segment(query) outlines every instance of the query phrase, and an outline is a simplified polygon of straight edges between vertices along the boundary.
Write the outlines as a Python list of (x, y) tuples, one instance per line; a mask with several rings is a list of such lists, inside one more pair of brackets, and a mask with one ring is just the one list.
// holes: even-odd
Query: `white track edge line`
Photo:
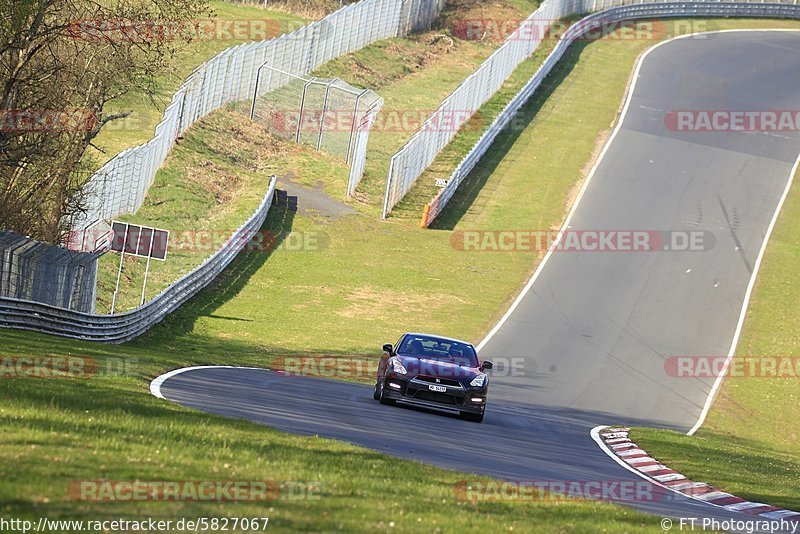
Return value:
[(205, 366), (193, 366), (180, 368), (170, 371), (159, 376), (152, 380), (149, 387), (150, 393), (157, 398), (168, 400), (161, 392), (161, 387), (165, 381), (177, 375), (187, 372), (196, 370), (222, 368), (237, 369), (260, 370), (270, 371), (269, 369), (253, 367), (230, 366), (220, 365), (209, 365)]
[[(637, 60), (632, 81), (628, 90), (623, 110), (613, 132), (586, 178), (583, 185), (558, 233), (551, 247), (526, 284), (506, 312), (475, 349), (480, 351), (499, 330), (510, 317), (527, 294), (540, 274), (569, 224), (592, 178), (623, 124), (638, 81), (641, 67), (646, 57), (654, 50), (675, 40), (720, 33), (745, 32), (796, 32), (800, 30), (792, 29), (734, 29), (700, 32), (678, 36), (658, 43), (645, 51)], [(710, 391), (697, 422), (687, 433), (690, 437), (702, 426), (724, 378), (736, 349), (743, 325), (752, 291), (760, 265), (770, 237), (785, 200), (790, 190), (794, 177), (800, 166), (800, 156), (799, 154), (786, 186), (767, 231), (745, 294), (745, 298), (730, 350), (725, 362)]]
[(485, 337), (476, 347), (477, 352), (481, 350), (499, 330), (510, 317), (527, 294), (544, 268), (552, 253), (559, 244), (563, 234), (568, 228), (572, 218), (578, 207), (595, 173), (622, 126), (626, 117), (639, 76), (640, 70), (645, 58), (653, 51), (659, 47), (675, 40), (712, 32), (699, 32), (671, 38), (652, 46), (640, 55), (635, 66), (633, 76), (625, 97), (625, 103), (615, 128), (589, 172), (559, 231), (551, 246), (531, 277), (506, 312)]
[(791, 171), (786, 185), (766, 232), (747, 287), (734, 336), (726, 359), (708, 395), (700, 415), (696, 423), (686, 434), (690, 436), (694, 435), (704, 423), (711, 406), (726, 375), (737, 348), (739, 339), (743, 328), (752, 294), (761, 263), (773, 231), (793, 183), (794, 178), (800, 167), (800, 154), (797, 159)]

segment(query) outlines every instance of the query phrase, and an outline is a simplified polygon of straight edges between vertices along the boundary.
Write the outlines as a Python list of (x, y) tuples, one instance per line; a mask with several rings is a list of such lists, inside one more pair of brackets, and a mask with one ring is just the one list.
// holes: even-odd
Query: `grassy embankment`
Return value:
[[(451, 486), (465, 475), (422, 466), (409, 470), (408, 463), (330, 440), (292, 436), (263, 427), (203, 414), (151, 398), (147, 392), (148, 379), (167, 369), (190, 364), (269, 365), (270, 359), (283, 354), (351, 354), (369, 357), (381, 342), (395, 338), (398, 331), (424, 328), (473, 340), (478, 340), (522, 284), (537, 260), (534, 254), (467, 254), (449, 245), (453, 228), (546, 228), (558, 225), (597, 143), (613, 122), (636, 56), (651, 43), (605, 40), (576, 45), (540, 94), (525, 110), (525, 129), (507, 133), (459, 193), (436, 230), (423, 230), (402, 216), (380, 224), (370, 207), (357, 206), (357, 214), (341, 217), (308, 216), (275, 208), (265, 226), (271, 231), (315, 232), (326, 237), (324, 250), (294, 251), (284, 247), (267, 254), (250, 253), (239, 258), (217, 282), (140, 340), (123, 346), (104, 346), (15, 331), (0, 331), (2, 355), (78, 355), (96, 359), (103, 365), (126, 359), (131, 369), (129, 375), (67, 380), (8, 379), (0, 382), (1, 470), (0, 505), (4, 516), (116, 517), (149, 515), (173, 518), (183, 516), (270, 515), (277, 530), (389, 530), (391, 523), (405, 532), (473, 528), (556, 531), (632, 531), (643, 525), (656, 531), (656, 522), (620, 508), (590, 503), (556, 502), (458, 505)], [(68, 481), (84, 479), (262, 479), (319, 483), (323, 493), (320, 501), (276, 502), (269, 506), (178, 503), (79, 504), (66, 498)], [(206, 127), (197, 128), (184, 143), (216, 147), (203, 160), (236, 161), (236, 157), (262, 148), (226, 142), (237, 118), (223, 112)], [(321, 157), (298, 150), (309, 162), (296, 172), (309, 177)], [(165, 170), (190, 165), (191, 156), (176, 152)], [(709, 20), (709, 28), (771, 24)], [(773, 454), (778, 444), (760, 451), (765, 457)]]

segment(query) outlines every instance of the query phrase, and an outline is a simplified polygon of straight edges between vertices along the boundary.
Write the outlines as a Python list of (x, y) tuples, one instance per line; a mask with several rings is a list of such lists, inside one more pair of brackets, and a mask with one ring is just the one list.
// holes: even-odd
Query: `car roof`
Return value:
[(423, 333), (415, 332), (409, 332), (403, 335), (406, 336), (424, 336), (436, 338), (443, 340), (455, 342), (472, 346), (473, 345), (469, 342), (453, 338), (436, 334)]

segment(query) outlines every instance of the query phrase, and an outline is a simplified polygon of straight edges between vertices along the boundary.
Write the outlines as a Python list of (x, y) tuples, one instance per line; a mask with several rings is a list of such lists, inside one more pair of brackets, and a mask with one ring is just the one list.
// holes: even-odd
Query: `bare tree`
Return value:
[(205, 0), (0, 0), (0, 228), (52, 243), (60, 241), (68, 216), (84, 208), (80, 190), (92, 170), (93, 162), (85, 160), (86, 150), (105, 125), (126, 115), (104, 113), (105, 105), (134, 90), (154, 96), (156, 89), (156, 77), (167, 68), (174, 52), (192, 38), (192, 21), (210, 14)]

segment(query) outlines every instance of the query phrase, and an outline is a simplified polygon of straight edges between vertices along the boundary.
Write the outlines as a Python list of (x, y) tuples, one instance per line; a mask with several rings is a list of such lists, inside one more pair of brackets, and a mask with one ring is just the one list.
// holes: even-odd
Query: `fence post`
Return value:
[(428, 226), (428, 217), (430, 210), (430, 203), (426, 203), (423, 208), (422, 215), (420, 223), (420, 227), (425, 228)]
[(335, 78), (327, 84), (325, 94), (323, 105), (322, 114), (320, 119), (319, 132), (316, 148), (317, 151), (320, 151), (322, 142), (322, 138), (323, 134), (325, 117), (327, 112), (328, 107), (330, 90), (332, 86), (340, 78)]
[(313, 77), (305, 83), (303, 89), (303, 93), (302, 93), (300, 110), (299, 112), (297, 130), (295, 138), (295, 142), (298, 143), (300, 142), (300, 138), (302, 123), (302, 119), (305, 106), (306, 95), (309, 85), (313, 83), (318, 78)]
[(351, 153), (354, 134), (356, 126), (356, 118), (357, 120), (359, 102), (362, 96), (369, 91), (365, 88), (362, 92), (357, 95), (355, 101), (353, 114), (353, 118), (351, 124), (351, 130), (349, 139), (348, 144), (348, 149), (346, 161), (346, 164), (349, 164), (351, 160)]
[(251, 108), (250, 119), (254, 120), (255, 111), (256, 107), (256, 103), (258, 96), (259, 87), (262, 67), (267, 63), (265, 62), (260, 65), (257, 71), (256, 80)]
[(387, 180), (382, 215), (382, 219), (386, 220), (389, 210), (388, 206), (389, 202), (389, 197), (390, 189), (392, 181), (393, 171), (395, 164), (395, 159), (398, 154), (391, 156), (389, 169), (387, 175)]

